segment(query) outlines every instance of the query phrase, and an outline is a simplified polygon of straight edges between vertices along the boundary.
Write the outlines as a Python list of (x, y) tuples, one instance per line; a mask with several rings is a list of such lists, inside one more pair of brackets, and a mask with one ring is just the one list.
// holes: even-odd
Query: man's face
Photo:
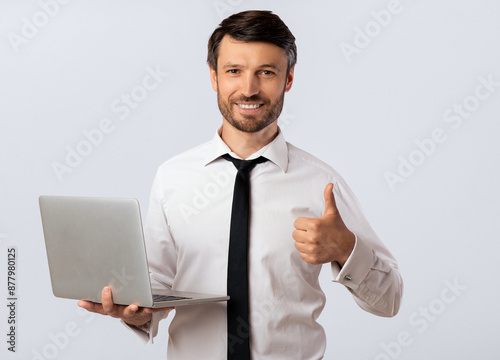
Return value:
[(293, 80), (293, 67), (287, 76), (287, 60), (284, 50), (275, 45), (261, 42), (244, 42), (238, 41), (226, 35), (220, 43), (217, 70), (210, 69), (212, 85), (217, 94), (219, 108), (225, 120), (238, 130), (251, 133), (258, 132), (277, 120), (283, 107), (284, 93), (290, 90)]

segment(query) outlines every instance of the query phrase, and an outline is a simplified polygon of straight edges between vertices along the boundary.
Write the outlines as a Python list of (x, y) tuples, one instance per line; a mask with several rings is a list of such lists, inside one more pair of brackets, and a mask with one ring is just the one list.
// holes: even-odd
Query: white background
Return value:
[[(322, 159), (339, 171), (355, 191), (376, 231), (397, 258), (406, 284), (401, 312), (394, 319), (379, 318), (359, 310), (346, 289), (332, 282), (326, 267), (321, 279), (328, 303), (320, 319), (329, 336), (326, 359), (361, 360), (411, 359), (497, 359), (500, 347), (498, 328), (500, 291), (494, 276), (498, 273), (500, 196), (499, 146), (497, 139), (500, 128), (500, 2), (492, 0), (356, 1), (268, 1), (232, 0), (210, 1), (125, 0), (56, 2), (48, 0), (1, 1), (0, 9), (0, 280), (1, 359), (165, 359), (169, 319), (163, 323), (154, 345), (145, 345), (114, 319), (78, 312), (76, 301), (59, 299), (52, 296), (38, 206), (39, 194), (137, 197), (146, 210), (150, 188), (156, 168), (171, 156), (210, 139), (221, 121), (205, 61), (207, 39), (223, 17), (247, 9), (271, 9), (283, 19), (297, 38), (298, 56), (293, 89), (287, 95), (280, 123), (287, 140)], [(17, 247), (17, 354), (7, 351), (7, 283), (7, 248)], [(89, 148), (83, 132), (97, 128), (104, 118), (112, 122), (112, 131)], [(154, 90), (142, 91), (139, 87), (150, 68), (165, 73)], [(138, 98), (126, 114), (111, 106), (125, 94)], [(66, 157), (79, 147), (86, 155), (68, 165)], [(57, 163), (68, 167), (58, 176), (53, 166)], [(425, 141), (438, 132), (440, 143)], [(391, 186), (387, 173), (400, 177)], [(493, 82), (488, 91), (480, 80)], [(428, 144), (425, 154), (416, 143)], [(356, 46), (350, 55), (341, 49)], [(462, 116), (454, 111), (461, 105)]]

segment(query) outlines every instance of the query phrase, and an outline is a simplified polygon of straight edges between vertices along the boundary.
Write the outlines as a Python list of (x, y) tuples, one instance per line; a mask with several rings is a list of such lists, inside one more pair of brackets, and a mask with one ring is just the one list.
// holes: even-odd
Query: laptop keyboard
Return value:
[(153, 295), (153, 301), (156, 302), (170, 301), (177, 300), (181, 300), (190, 299), (192, 298), (186, 297), (175, 296), (161, 295)]

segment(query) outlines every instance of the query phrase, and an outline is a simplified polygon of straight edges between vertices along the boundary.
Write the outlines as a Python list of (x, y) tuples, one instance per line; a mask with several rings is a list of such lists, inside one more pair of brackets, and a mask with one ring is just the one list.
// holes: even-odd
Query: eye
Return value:
[(269, 70), (263, 70), (260, 72), (264, 75), (269, 76), (274, 75), (274, 72)]
[(237, 69), (229, 69), (228, 72), (230, 74), (238, 74), (239, 72), (239, 70)]

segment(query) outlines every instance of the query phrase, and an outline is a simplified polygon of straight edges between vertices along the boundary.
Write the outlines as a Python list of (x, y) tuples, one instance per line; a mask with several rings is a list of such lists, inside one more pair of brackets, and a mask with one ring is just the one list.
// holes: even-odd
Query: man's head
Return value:
[(294, 37), (279, 17), (268, 11), (246, 11), (231, 16), (224, 20), (211, 36), (208, 45), (208, 54), (207, 61), (210, 67), (212, 85), (218, 96), (218, 105), (223, 116), (232, 126), (241, 131), (251, 133), (260, 131), (276, 121), (283, 107), (284, 93), (291, 88), (297, 51)]
[(285, 50), (288, 63), (287, 74), (297, 61), (297, 51), (295, 43), (295, 38), (284, 22), (276, 15), (269, 11), (258, 11), (254, 10), (241, 12), (230, 16), (222, 21), (210, 37), (208, 44), (208, 52), (207, 61), (211, 68), (217, 71), (217, 67), (219, 51), (219, 45), (226, 34), (234, 39), (244, 42), (264, 42), (273, 44)]

